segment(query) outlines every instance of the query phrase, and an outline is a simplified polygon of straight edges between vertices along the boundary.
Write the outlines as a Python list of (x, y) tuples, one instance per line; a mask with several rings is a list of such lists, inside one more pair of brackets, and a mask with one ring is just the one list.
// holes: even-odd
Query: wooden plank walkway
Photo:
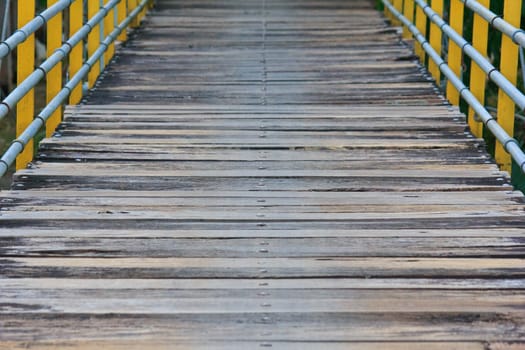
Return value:
[(514, 191), (484, 150), (482, 142), (466, 132), (464, 116), (444, 102), (397, 34), (365, 0), (160, 0), (147, 22), (119, 52), (119, 57), (83, 105), (68, 107), (65, 120), (56, 136), (43, 142), (39, 156), (32, 168), (17, 172), (12, 190), (0, 194), (0, 349), (263, 349), (520, 349), (525, 348), (525, 220), (522, 194)]

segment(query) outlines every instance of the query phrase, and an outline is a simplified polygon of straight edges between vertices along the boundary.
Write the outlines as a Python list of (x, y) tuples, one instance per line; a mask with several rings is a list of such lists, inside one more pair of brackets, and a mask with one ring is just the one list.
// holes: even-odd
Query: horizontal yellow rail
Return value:
[[(0, 119), (4, 118), (10, 111), (16, 109), (17, 131), (16, 138), (0, 159), (0, 176), (4, 175), (15, 160), (17, 169), (25, 168), (33, 157), (33, 139), (42, 127), (46, 126), (46, 135), (50, 136), (61, 121), (63, 104), (68, 102), (74, 104), (79, 103), (83, 95), (83, 85), (93, 86), (100, 73), (110, 61), (114, 54), (114, 45), (116, 40), (126, 40), (126, 29), (138, 26), (145, 15), (146, 11), (152, 6), (154, 0), (47, 0), (47, 9), (35, 16), (35, 0), (18, 1), (18, 29), (8, 38), (0, 44), (0, 59), (17, 49), (17, 86), (0, 104)], [(35, 69), (34, 59), (35, 51), (34, 33), (45, 26), (47, 34), (47, 58)], [(35, 116), (34, 90), (36, 85), (46, 78), (46, 95), (47, 105)], [(64, 32), (63, 11), (69, 11), (69, 33)], [(69, 79), (65, 81), (62, 67), (66, 63)], [(84, 15), (87, 15), (87, 22), (83, 24)], [(62, 43), (63, 36), (69, 39)]]

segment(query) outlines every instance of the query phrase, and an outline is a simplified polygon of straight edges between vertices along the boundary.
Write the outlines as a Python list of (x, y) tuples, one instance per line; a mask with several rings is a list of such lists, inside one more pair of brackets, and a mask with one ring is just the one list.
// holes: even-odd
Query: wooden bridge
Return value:
[(515, 190), (485, 150), (483, 141), (470, 135), (463, 115), (446, 101), (414, 57), (413, 51), (367, 0), (159, 0), (145, 23), (117, 53), (117, 58), (81, 105), (67, 107), (65, 119), (54, 136), (42, 142), (36, 162), (15, 174), (13, 190), (0, 193), (0, 349), (429, 349), (523, 349), (525, 345), (525, 223), (523, 195)]

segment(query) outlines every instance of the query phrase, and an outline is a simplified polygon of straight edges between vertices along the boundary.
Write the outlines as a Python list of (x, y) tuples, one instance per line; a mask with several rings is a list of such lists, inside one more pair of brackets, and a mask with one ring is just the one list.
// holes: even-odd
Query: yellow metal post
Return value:
[[(501, 47), (500, 71), (512, 84), (517, 85), (517, 80), (519, 53), (519, 49), (517, 45), (513, 43), (511, 38), (503, 35)], [(511, 98), (506, 95), (504, 91), (500, 89), (498, 95), (498, 122), (510, 136), (514, 136), (515, 105)], [(522, 0), (505, 0), (503, 19), (518, 28), (520, 27), (521, 19)], [(512, 163), (511, 157), (500, 143), (496, 143), (495, 159), (502, 170), (511, 173)]]
[[(392, 0), (392, 4), (400, 13), (402, 10), (403, 4), (403, 0)], [(392, 24), (397, 26), (401, 24), (400, 23), (392, 14)]]
[[(144, 6), (141, 12), (141, 16), (140, 18), (141, 22), (145, 17), (147, 13), (148, 9), (148, 6)], [(140, 3), (140, 0), (137, 2)]]
[[(91, 32), (88, 37), (87, 49), (88, 53), (88, 57), (91, 57), (93, 53), (97, 50), (100, 44), (100, 25), (96, 25)], [(100, 73), (100, 65), (98, 61), (92, 66), (88, 76), (88, 87), (91, 88), (93, 87)], [(87, 0), (87, 14), (89, 19), (93, 17), (99, 10), (100, 4), (100, 0)]]
[[(488, 32), (488, 23), (481, 17), (476, 14), (475, 13), (473, 23), (473, 39), (472, 44), (475, 49), (483, 55), (487, 56)], [(470, 75), (470, 90), (480, 103), (484, 104), (485, 102), (486, 75), (482, 69), (472, 60)], [(476, 120), (474, 111), (469, 107), (468, 123), (472, 133), (477, 137), (481, 138), (483, 134), (483, 126), (482, 122)], [(479, 0), (477, 1), (489, 9), (490, 6), (490, 0)]]
[[(127, 16), (127, 0), (120, 0), (120, 1), (117, 6), (117, 21), (119, 24), (123, 21), (124, 21)], [(118, 40), (122, 41), (126, 41), (127, 39), (127, 34), (125, 28), (120, 35), (119, 34)]]
[[(420, 6), (416, 5), (416, 9), (415, 14), (416, 18), (415, 19), (416, 26), (418, 30), (422, 35), (426, 37), (427, 29), (426, 31), (427, 25), (427, 20), (428, 20), (423, 10)], [(426, 54), (421, 45), (417, 42), (416, 42), (415, 46), (415, 50), (416, 54), (420, 57), (420, 60), (423, 65), (425, 64), (426, 56)]]
[[(34, 71), (35, 43), (34, 35), (30, 35), (23, 43), (18, 46), (17, 51), (17, 84), (19, 84), (29, 76)], [(16, 112), (16, 135), (19, 136), (32, 121), (34, 116), (34, 88), (26, 96), (21, 99), (17, 105)], [(17, 27), (20, 28), (35, 17), (35, 0), (20, 0), (18, 3), (18, 12)], [(34, 145), (32, 139), (26, 146), (23, 152), (16, 158), (16, 169), (24, 169), (33, 157), (33, 149)]]
[[(62, 42), (63, 16), (61, 12), (47, 22), (47, 55), (48, 57), (53, 54), (55, 50), (61, 46)], [(46, 100), (48, 104), (58, 93), (62, 87), (62, 63), (60, 62), (46, 74)], [(49, 118), (46, 123), (46, 137), (50, 137), (60, 123), (62, 114), (62, 109), (60, 106)], [(47, 6), (49, 7), (59, 0), (47, 0)]]
[[(432, 47), (437, 53), (441, 55), (442, 39), (442, 34), (441, 30), (437, 25), (432, 22), (430, 26), (430, 38), (429, 42)], [(436, 81), (439, 86), (440, 80), (441, 74), (438, 66), (430, 59), (428, 66), (429, 71)], [(444, 0), (432, 0), (431, 4), (431, 8), (441, 17), (443, 17)]]
[[(461, 35), (463, 34), (463, 28), (464, 6), (460, 0), (451, 0), (450, 5), (450, 24), (453, 29)], [(448, 60), (448, 64), (457, 77), (461, 77), (462, 55), (462, 51), (460, 47), (455, 44), (453, 40), (449, 39)], [(454, 105), (459, 105), (460, 99), (459, 93), (449, 80), (447, 83), (446, 94), (449, 101)]]
[[(414, 0), (404, 0), (403, 11), (404, 16), (412, 23), (414, 23)], [(411, 33), (405, 25), (403, 28), (403, 37), (405, 38), (409, 38), (411, 37)]]
[[(113, 9), (108, 12), (108, 13), (104, 20), (104, 37), (107, 37), (114, 29), (114, 19), (115, 14), (114, 9)], [(113, 43), (111, 44), (110, 44), (105, 54), (104, 55), (104, 64), (107, 65), (114, 55), (115, 49), (114, 43)]]
[[(82, 27), (83, 9), (83, 0), (76, 0), (71, 4), (69, 11), (70, 22), (69, 23), (70, 29), (70, 34), (74, 34), (76, 32)], [(69, 58), (69, 74), (71, 78), (79, 71), (82, 66), (83, 62), (83, 44), (79, 43), (72, 49)], [(76, 104), (80, 103), (82, 96), (82, 87), (79, 83), (72, 91), (69, 98), (69, 104)]]
[(389, 10), (385, 5), (383, 10), (384, 12), (384, 16), (389, 19), (391, 19), (391, 14)]
[[(137, 6), (137, 0), (127, 0), (128, 8), (128, 14), (132, 12)], [(131, 28), (135, 28), (139, 26), (140, 25), (140, 21), (138, 17), (138, 16), (131, 21), (130, 26)]]

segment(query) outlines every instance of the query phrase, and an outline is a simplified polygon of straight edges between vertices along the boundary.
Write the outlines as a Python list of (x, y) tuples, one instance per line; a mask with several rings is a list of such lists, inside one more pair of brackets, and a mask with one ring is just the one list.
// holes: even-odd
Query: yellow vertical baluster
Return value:
[[(107, 37), (114, 29), (114, 9), (110, 10), (104, 20), (104, 37)], [(105, 65), (109, 64), (109, 62), (114, 55), (115, 50), (114, 43), (110, 44), (104, 56), (104, 61)]]
[[(56, 49), (60, 47), (62, 42), (63, 17), (61, 12), (47, 22), (47, 58), (54, 53)], [(60, 62), (46, 74), (46, 100), (48, 104), (58, 93), (62, 87), (62, 63)], [(60, 106), (49, 118), (46, 123), (46, 137), (50, 137), (60, 123), (62, 114), (62, 109)], [(59, 0), (47, 0), (47, 6), (49, 7)]]
[[(69, 10), (70, 24), (70, 36), (78, 31), (82, 27), (83, 17), (83, 0), (77, 0), (72, 3)], [(82, 66), (83, 62), (83, 46), (82, 42), (73, 47), (71, 51), (69, 58), (69, 74), (71, 78), (79, 71)], [(82, 87), (79, 83), (72, 91), (69, 98), (69, 104), (77, 104), (81, 101), (82, 97)]]
[[(404, 0), (404, 4), (403, 13), (406, 18), (412, 23), (414, 23), (414, 0)], [(410, 32), (406, 26), (404, 26), (403, 31), (403, 35), (406, 39), (411, 37), (411, 33)]]
[[(402, 10), (403, 0), (392, 0), (392, 3), (393, 5), (396, 9), (397, 10), (401, 12)], [(398, 21), (394, 15), (392, 15), (392, 24), (397, 26), (400, 25), (400, 22)]]
[[(503, 35), (501, 47), (500, 71), (512, 84), (516, 85), (517, 81), (519, 50), (517, 45), (513, 43), (511, 38)], [(514, 101), (500, 89), (498, 95), (498, 122), (509, 135), (513, 137), (514, 131), (515, 107)], [(503, 19), (518, 28), (520, 27), (521, 17), (522, 0), (505, 0)], [(496, 161), (504, 171), (511, 172), (512, 164), (511, 157), (500, 143), (496, 143), (495, 157)]]
[[(148, 6), (144, 6), (141, 12), (141, 20), (143, 20), (144, 19), (146, 15), (148, 10)], [(138, 0), (139, 5), (141, 1), (142, 0)]]
[[(432, 22), (430, 26), (430, 39), (429, 41), (432, 47), (437, 53), (441, 55), (442, 39), (442, 33), (440, 28)], [(436, 81), (439, 86), (440, 80), (441, 74), (438, 66), (430, 59), (428, 66), (429, 71)], [(441, 17), (443, 17), (444, 0), (432, 0), (431, 5), (432, 9)]]
[[(119, 24), (123, 21), (124, 21), (127, 16), (127, 0), (122, 0), (118, 3), (117, 8), (117, 20)], [(124, 29), (121, 33), (118, 38), (118, 40), (123, 41), (127, 40), (127, 36), (126, 29)]]
[[(450, 25), (455, 31), (461, 35), (463, 34), (464, 5), (460, 0), (451, 0), (450, 7)], [(449, 39), (448, 60), (448, 64), (457, 77), (461, 77), (462, 51), (460, 47), (453, 42), (453, 40)], [(447, 84), (446, 94), (449, 101), (454, 105), (459, 105), (460, 99), (459, 93), (453, 85), (449, 81)]]
[[(30, 35), (24, 42), (17, 47), (17, 84), (19, 84), (29, 76), (34, 70), (35, 44), (35, 39), (34, 35)], [(25, 97), (21, 99), (17, 105), (16, 112), (16, 135), (19, 136), (32, 121), (34, 116), (34, 89), (32, 89)], [(20, 0), (18, 3), (18, 14), (17, 27), (20, 28), (35, 17), (35, 0)], [(16, 170), (21, 169), (26, 167), (33, 157), (33, 149), (34, 145), (32, 139), (25, 147), (24, 151), (16, 158)]]
[(384, 5), (384, 15), (386, 18), (391, 20), (392, 16), (391, 18), (391, 13), (386, 5), (385, 7)]
[[(428, 20), (423, 10), (420, 6), (416, 5), (416, 13), (415, 11), (416, 19), (415, 17), (416, 26), (419, 32), (425, 37), (426, 37), (427, 20)], [(421, 63), (424, 65), (426, 60), (426, 54), (421, 45), (417, 42), (416, 41), (415, 47), (415, 51), (416, 53), (420, 58)]]
[[(475, 14), (473, 22), (473, 39), (472, 44), (475, 49), (483, 55), (487, 56), (488, 32), (488, 23), (481, 17)], [(484, 104), (485, 100), (486, 75), (482, 69), (472, 60), (470, 75), (470, 90), (480, 103)], [(481, 138), (483, 134), (483, 124), (475, 120), (475, 112), (469, 107), (468, 124), (475, 137)], [(488, 8), (490, 7), (490, 0), (478, 0), (479, 3)]]
[[(91, 57), (94, 52), (98, 49), (100, 42), (100, 25), (96, 25), (88, 36), (88, 43), (87, 45), (88, 57)], [(100, 65), (98, 61), (92, 66), (88, 76), (88, 87), (91, 88), (93, 87), (100, 73)], [(88, 0), (87, 13), (89, 19), (93, 17), (99, 10), (100, 4), (100, 0)]]
[[(104, 19), (100, 22), (99, 27), (99, 44), (103, 41), (105, 37), (106, 27), (105, 16)], [(100, 72), (104, 70), (105, 66), (105, 58), (107, 53), (107, 49), (106, 52), (102, 54), (102, 55), (99, 62), (99, 68)], [(99, 0), (99, 9), (103, 7), (104, 5), (105, 0)], [(97, 48), (97, 50), (100, 46), (100, 44)]]
[[(128, 14), (132, 12), (137, 6), (137, 0), (127, 0), (128, 2)], [(131, 28), (135, 28), (139, 26), (140, 22), (140, 21), (137, 15), (131, 22), (130, 25)]]

